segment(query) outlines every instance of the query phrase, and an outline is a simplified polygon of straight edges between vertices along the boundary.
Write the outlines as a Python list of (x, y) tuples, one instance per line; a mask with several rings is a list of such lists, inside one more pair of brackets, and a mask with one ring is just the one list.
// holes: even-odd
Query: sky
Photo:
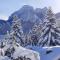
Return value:
[(0, 19), (2, 19), (7, 20), (10, 15), (14, 12), (18, 10), (24, 5), (29, 5), (34, 7), (35, 8), (39, 8), (50, 7), (51, 6), (54, 13), (56, 13), (60, 12), (60, 6), (59, 8), (60, 4), (60, 0), (0, 0)]

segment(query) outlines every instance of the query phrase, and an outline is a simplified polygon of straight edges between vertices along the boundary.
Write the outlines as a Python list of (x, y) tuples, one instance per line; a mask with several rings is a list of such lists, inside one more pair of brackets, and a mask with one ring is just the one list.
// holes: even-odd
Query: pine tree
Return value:
[(30, 40), (30, 35), (28, 34), (23, 35), (25, 36), (24, 46), (30, 45), (31, 44), (29, 40)]
[(21, 24), (21, 20), (15, 15), (16, 16), (13, 16), (12, 26), (10, 34), (10, 41), (11, 39), (13, 43), (17, 43), (15, 42), (20, 43), (20, 45), (23, 45), (24, 43), (24, 36)]
[(37, 45), (38, 43), (41, 32), (41, 25), (39, 23), (38, 25), (35, 23), (31, 31), (30, 32), (30, 43), (33, 45)]
[(42, 31), (40, 39), (38, 43), (38, 45), (43, 46), (53, 46), (60, 45), (60, 32), (58, 28), (57, 28), (55, 24), (56, 22), (55, 21), (56, 19), (51, 9), (52, 8), (49, 8), (46, 15), (46, 18), (43, 24), (44, 24), (44, 28), (43, 26)]
[(6, 33), (3, 43), (4, 41), (5, 45), (10, 44), (8, 43), (12, 40), (10, 40), (10, 35), (9, 31), (7, 31), (7, 35)]

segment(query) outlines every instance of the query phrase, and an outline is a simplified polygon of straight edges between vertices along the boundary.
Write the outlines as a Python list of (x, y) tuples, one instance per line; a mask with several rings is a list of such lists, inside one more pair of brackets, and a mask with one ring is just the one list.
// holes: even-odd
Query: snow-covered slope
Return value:
[(59, 60), (60, 58), (60, 46), (48, 47), (43, 47), (31, 46), (29, 46), (25, 47), (31, 49), (40, 53), (40, 56), (41, 60)]
[(15, 59), (21, 56), (24, 56), (22, 57), (26, 56), (26, 58), (30, 58), (32, 60), (40, 60), (40, 59), (39, 53), (36, 52), (28, 49), (26, 49), (20, 46), (21, 47), (16, 48), (16, 50), (13, 55), (14, 60)]
[[(15, 48), (15, 51), (14, 54), (12, 56), (14, 59), (17, 59), (18, 57), (24, 57), (26, 59), (26, 58), (30, 58), (31, 60), (59, 60), (60, 59), (60, 46), (54, 46), (54, 47), (38, 47), (38, 46), (27, 46), (26, 48), (21, 47), (21, 46), (17, 47), (14, 45)], [(0, 56), (0, 60), (11, 60), (7, 56)], [(7, 47), (8, 48), (7, 46), (4, 48), (6, 50), (5, 48)], [(25, 55), (26, 57), (24, 57)], [(28, 49), (25, 49), (28, 48)], [(39, 54), (40, 54), (40, 57)], [(39, 52), (37, 53), (37, 52)], [(30, 49), (30, 50), (29, 50)]]
[[(19, 44), (16, 44), (16, 45), (11, 45), (10, 44), (5, 46), (4, 48), (0, 49), (1, 52), (0, 53), (1, 55), (0, 55), (0, 60), (8, 60), (11, 59), (11, 57), (13, 57), (13, 59), (18, 59), (21, 58), (25, 60), (26, 59), (27, 60), (27, 59), (30, 59), (30, 60), (40, 60), (40, 56), (38, 52), (21, 47)], [(11, 51), (12, 48), (14, 48), (15, 50), (14, 53), (11, 52), (11, 57), (10, 57), (9, 56), (7, 57), (7, 55), (6, 54), (4, 55), (4, 53), (6, 53), (7, 49), (8, 51)], [(3, 53), (1, 54), (1, 53)], [(9, 53), (8, 54), (9, 54)], [(3, 54), (3, 55), (2, 55)]]
[(11, 60), (6, 56), (0, 56), (0, 60)]

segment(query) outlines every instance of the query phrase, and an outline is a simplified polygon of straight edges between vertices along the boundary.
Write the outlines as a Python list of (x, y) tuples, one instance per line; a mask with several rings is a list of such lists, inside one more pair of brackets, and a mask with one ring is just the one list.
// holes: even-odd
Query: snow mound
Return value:
[(11, 60), (6, 56), (0, 56), (0, 60)]
[[(32, 60), (40, 60), (40, 56), (38, 52), (31, 50), (27, 49), (23, 47), (18, 44), (14, 44), (14, 45), (9, 44), (4, 47), (5, 48), (0, 49), (0, 55), (1, 53), (1, 51), (3, 55), (1, 55), (0, 56), (0, 60), (9, 60), (16, 59), (17, 60), (22, 58), (22, 60), (29, 60), (27, 59)], [(8, 49), (12, 49), (13, 47), (15, 49), (13, 53), (11, 51), (10, 54), (11, 52), (11, 57), (10, 57), (6, 55), (5, 54)]]
[(26, 58), (30, 58), (32, 60), (40, 60), (40, 58), (39, 53), (28, 49), (23, 48), (23, 47), (20, 46), (16, 48), (14, 53), (13, 56), (14, 60), (15, 59), (21, 56), (24, 57), (25, 55)]
[(27, 46), (26, 48), (36, 51), (40, 53), (40, 59), (43, 60), (59, 60), (60, 58), (60, 46), (54, 46), (48, 47), (44, 47), (32, 46)]

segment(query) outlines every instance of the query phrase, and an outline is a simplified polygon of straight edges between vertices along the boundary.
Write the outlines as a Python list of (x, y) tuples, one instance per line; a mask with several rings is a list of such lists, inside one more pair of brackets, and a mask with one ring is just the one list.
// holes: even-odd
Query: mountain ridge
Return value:
[[(9, 29), (7, 29), (7, 28), (10, 28), (11, 26), (13, 19), (12, 17), (13, 17), (13, 15), (17, 15), (19, 19), (21, 19), (22, 22), (23, 31), (24, 31), (24, 33), (28, 33), (30, 29), (32, 28), (33, 25), (34, 25), (34, 23), (37, 23), (38, 24), (40, 22), (44, 20), (46, 12), (48, 10), (47, 7), (45, 7), (41, 9), (41, 8), (37, 8), (35, 9), (32, 6), (29, 6), (29, 5), (24, 5), (23, 7), (18, 10), (14, 12), (9, 17), (8, 20), (6, 21), (8, 23), (8, 25), (10, 25), (10, 27), (8, 27), (6, 28), (6, 26), (4, 28), (6, 28), (6, 30), (8, 30), (9, 31)], [(56, 16), (56, 18), (59, 18), (60, 17), (60, 13), (58, 13), (54, 15)], [(2, 29), (4, 25), (2, 25)], [(2, 24), (4, 23), (3, 20), (2, 20), (3, 23)], [(4, 30), (2, 30), (2, 33)], [(1, 30), (0, 33), (1, 33)], [(0, 24), (1, 24), (1, 23)], [(7, 32), (7, 31), (6, 31)], [(5, 33), (5, 32), (4, 32)]]

